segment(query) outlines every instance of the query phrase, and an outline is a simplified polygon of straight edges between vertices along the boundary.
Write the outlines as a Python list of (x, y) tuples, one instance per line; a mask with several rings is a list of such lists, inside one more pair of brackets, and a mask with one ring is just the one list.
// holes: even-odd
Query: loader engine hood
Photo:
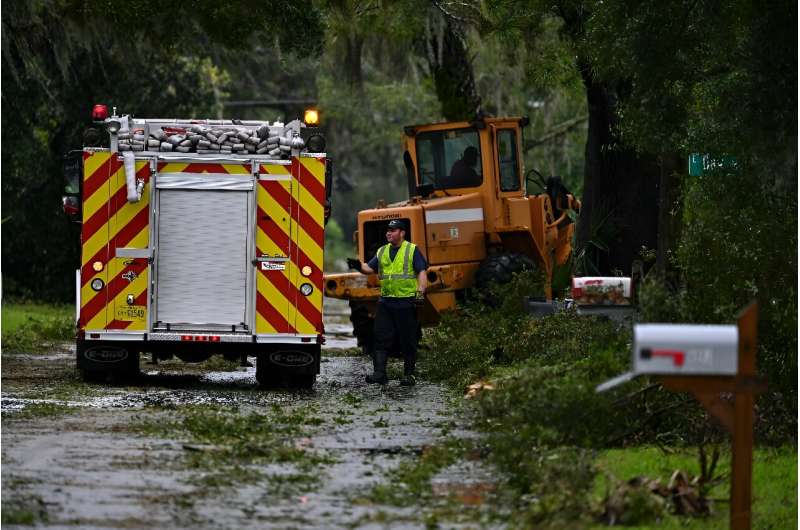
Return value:
[(419, 247), (431, 265), (461, 262), (479, 261), (485, 257), (484, 242), (485, 233), (484, 222), (485, 215), (482, 198), (478, 192), (463, 195), (422, 199), (417, 198), (404, 202), (359, 212), (358, 235), (359, 253), (364, 261), (369, 261), (376, 253), (378, 248), (386, 243), (386, 229), (389, 222), (394, 219), (401, 219), (407, 226), (406, 239)]
[(386, 232), (389, 222), (396, 219), (402, 220), (406, 226), (406, 240), (416, 244), (424, 249), (425, 243), (424, 209), (421, 203), (413, 204), (401, 203), (386, 207), (364, 210), (358, 213), (358, 247), (360, 258), (367, 263), (376, 253), (379, 248), (387, 243)]

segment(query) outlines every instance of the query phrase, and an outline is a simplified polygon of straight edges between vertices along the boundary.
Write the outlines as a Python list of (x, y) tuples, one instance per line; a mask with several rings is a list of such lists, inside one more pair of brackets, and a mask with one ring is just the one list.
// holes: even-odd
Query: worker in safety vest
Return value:
[(374, 331), (375, 338), (374, 363), (374, 372), (366, 378), (368, 383), (388, 384), (386, 367), (389, 352), (396, 338), (404, 357), (404, 375), (399, 384), (406, 386), (415, 385), (415, 369), (417, 342), (417, 329), (416, 306), (424, 301), (424, 293), (427, 286), (426, 268), (427, 262), (417, 246), (405, 240), (406, 228), (403, 221), (396, 219), (389, 222), (386, 234), (388, 244), (379, 248), (375, 256), (365, 265), (357, 259), (348, 259), (348, 266), (364, 274), (378, 274), (380, 281), (380, 296), (377, 306)]

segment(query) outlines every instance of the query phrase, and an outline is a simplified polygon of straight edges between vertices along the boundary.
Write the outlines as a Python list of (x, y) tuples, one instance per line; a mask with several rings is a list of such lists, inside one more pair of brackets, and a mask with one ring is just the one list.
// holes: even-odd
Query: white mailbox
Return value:
[(639, 324), (634, 327), (633, 358), (633, 374), (689, 375), (736, 375), (738, 366), (738, 328), (734, 325)]
[(631, 301), (631, 277), (573, 277), (571, 293), (575, 304), (579, 306), (590, 305), (588, 306), (607, 305), (630, 305)]

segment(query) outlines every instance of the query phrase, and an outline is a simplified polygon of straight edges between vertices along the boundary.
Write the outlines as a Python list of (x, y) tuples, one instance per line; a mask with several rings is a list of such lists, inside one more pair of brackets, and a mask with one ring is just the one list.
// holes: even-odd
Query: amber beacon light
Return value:
[(314, 108), (310, 108), (305, 110), (304, 115), (304, 121), (306, 125), (311, 126), (315, 126), (319, 124), (319, 111)]

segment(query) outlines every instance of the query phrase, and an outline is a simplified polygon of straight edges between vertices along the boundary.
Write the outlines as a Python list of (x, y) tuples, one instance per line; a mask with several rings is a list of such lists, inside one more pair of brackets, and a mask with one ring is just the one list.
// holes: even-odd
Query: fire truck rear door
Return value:
[(255, 253), (257, 262), (255, 316), (256, 334), (262, 337), (282, 333), (296, 333), (294, 320), (295, 302), (290, 283), (292, 242), (290, 237), (294, 224), (293, 211), (296, 207), (293, 200), (293, 189), (295, 185), (287, 161), (266, 161), (259, 163), (258, 171), (255, 245)]
[(155, 273), (156, 278), (154, 328), (161, 329), (167, 327), (197, 329), (247, 331), (250, 327), (249, 293), (252, 247), (251, 213), (253, 206), (254, 179), (249, 164), (237, 164), (202, 162), (160, 162), (156, 182), (157, 191)]

